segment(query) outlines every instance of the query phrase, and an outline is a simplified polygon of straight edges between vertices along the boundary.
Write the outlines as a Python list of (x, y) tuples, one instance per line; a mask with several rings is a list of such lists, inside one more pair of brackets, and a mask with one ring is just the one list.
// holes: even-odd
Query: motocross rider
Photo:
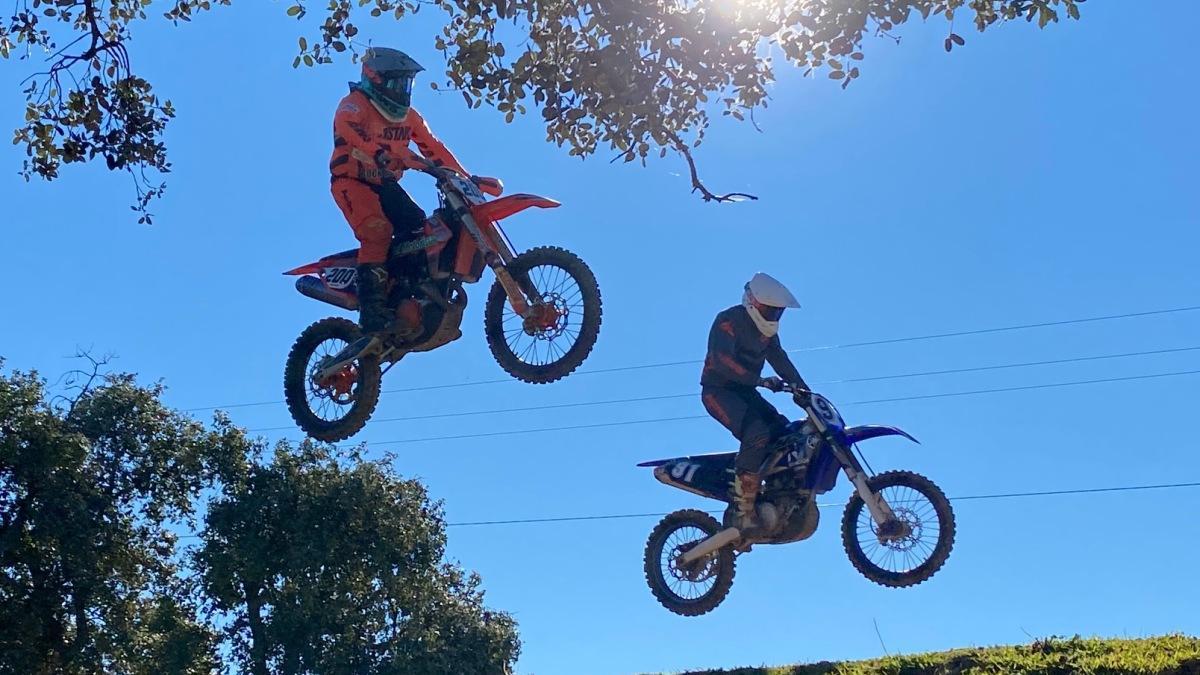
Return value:
[[(735, 460), (735, 476), (732, 487), (741, 530), (753, 530), (759, 526), (755, 506), (761, 483), (760, 469), (772, 441), (781, 436), (788, 421), (754, 388), (758, 386), (777, 392), (781, 391), (786, 383), (807, 391), (808, 387), (781, 346), (778, 334), (779, 321), (785, 309), (800, 307), (797, 299), (781, 282), (760, 271), (746, 284), (742, 302), (719, 313), (710, 330), (707, 353), (701, 379), (703, 404), (708, 412), (740, 441), (740, 448)], [(765, 378), (761, 374), (765, 362), (769, 363), (777, 375)]]
[[(372, 47), (363, 56), (361, 81), (350, 84), (350, 92), (339, 102), (334, 121), (334, 148), (330, 163), (332, 194), (361, 245), (358, 255), (357, 284), (361, 328), (366, 335), (390, 329), (402, 338), (412, 336), (420, 327), (419, 308), (413, 303), (404, 303), (394, 326), (386, 306), (389, 273), (385, 265), (393, 239), (410, 240), (422, 232), (426, 214), (397, 182), (406, 168), (443, 167), (464, 176), (469, 175), (451, 152), (431, 132), (424, 118), (410, 105), (414, 76), (424, 68), (404, 53), (395, 49)], [(421, 155), (409, 149), (410, 142), (415, 143)]]

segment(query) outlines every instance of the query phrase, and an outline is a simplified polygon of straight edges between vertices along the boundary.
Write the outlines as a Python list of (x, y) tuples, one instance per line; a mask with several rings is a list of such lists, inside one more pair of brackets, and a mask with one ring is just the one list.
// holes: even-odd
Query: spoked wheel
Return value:
[(896, 520), (879, 526), (875, 523), (860, 496), (855, 492), (846, 508), (842, 524), (844, 548), (856, 569), (870, 580), (888, 587), (909, 587), (925, 581), (940, 569), (950, 554), (955, 538), (955, 522), (950, 503), (940, 489), (928, 479), (918, 474), (904, 471), (892, 471), (873, 476), (868, 482), (872, 491), (881, 495), (896, 516)]
[(361, 429), (374, 411), (380, 392), (381, 369), (378, 359), (371, 356), (355, 360), (331, 377), (319, 382), (315, 376), (327, 361), (362, 335), (358, 324), (341, 318), (327, 318), (313, 324), (304, 330), (293, 345), (286, 362), (284, 382), (285, 398), (292, 417), (302, 430), (316, 440), (334, 442), (350, 437)]
[(539, 247), (523, 253), (512, 260), (507, 269), (522, 286), (536, 290), (542, 301), (531, 308), (529, 316), (520, 316), (513, 309), (501, 284), (497, 280), (489, 293), (485, 313), (485, 333), (494, 358), (507, 373), (523, 381), (537, 384), (553, 382), (571, 373), (586, 359), (596, 342), (601, 324), (602, 304), (596, 279), (585, 263), (569, 251), (555, 247)]
[(701, 511), (689, 509), (674, 512), (665, 517), (651, 533), (645, 549), (644, 568), (646, 578), (652, 592), (661, 604), (673, 613), (686, 616), (697, 616), (709, 612), (722, 602), (732, 585), (735, 569), (733, 549), (727, 546), (708, 556), (685, 566), (679, 562), (678, 557), (709, 536), (720, 530), (720, 525), (712, 516)]

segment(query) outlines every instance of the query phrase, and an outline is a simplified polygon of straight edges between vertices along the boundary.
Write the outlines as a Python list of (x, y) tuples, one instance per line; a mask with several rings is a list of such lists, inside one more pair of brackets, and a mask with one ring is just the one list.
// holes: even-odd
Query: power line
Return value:
[[(1003, 393), (1142, 380), (1200, 374), (1200, 369), (1151, 374), (1054, 383), (974, 390), (855, 401), (850, 401), (845, 405), (862, 405), (999, 393)], [(370, 446), (389, 445), (399, 445), (426, 442), (497, 437), (502, 436), (640, 425), (703, 419), (709, 419), (708, 415), (692, 415), (688, 416), (669, 417), (540, 428), (426, 437), (368, 442)]]
[(990, 371), (1006, 369), (1096, 361), (1184, 352), (1200, 350), (1200, 345), (1193, 346), (1111, 354), (1063, 358), (1057, 359), (961, 368), (929, 371), (894, 375), (871, 376), (829, 381), (821, 384), (834, 384), (857, 383), (917, 377)]
[(1014, 493), (987, 494), (966, 496), (954, 498), (954, 501), (983, 500), (1011, 498), (1018, 498), (1101, 493), (1180, 488), (1200, 487), (1200, 482), (1161, 484), (1137, 486), (1125, 486), (1098, 488), (1088, 488), (1069, 490), (1060, 490)]
[[(1200, 487), (1200, 482), (1181, 483), (1077, 489), (961, 496), (948, 498), (952, 501), (986, 500), (1015, 498), (1026, 498), (1046, 496), (1078, 495), (1114, 492), (1123, 492)], [(447, 523), (446, 527), (486, 526), (524, 524), (536, 524), (655, 517), (662, 517), (669, 514), (665, 513), (654, 513), (609, 514), (568, 517), (556, 517)], [(840, 506), (840, 504), (826, 503), (817, 505), (821, 508)], [(721, 511), (712, 511), (709, 513), (718, 513)]]
[(1200, 305), (1139, 312), (1081, 318), (989, 328), (967, 330), (907, 337), (895, 338), (800, 349), (790, 351), (813, 351), (852, 348), (956, 337), (969, 336), (1050, 327), (1159, 315), (1200, 310)]
[[(1129, 492), (1168, 489), (1195, 488), (1200, 487), (1200, 482), (1187, 482), (1131, 486), (1125, 486), (1003, 493), (961, 496), (947, 498), (951, 501), (991, 500), (1108, 493), (1115, 492)], [(447, 523), (446, 527), (488, 526), (524, 524), (539, 524), (659, 517), (667, 516), (669, 512), (650, 513), (606, 514), (576, 516), (457, 522)], [(841, 506), (838, 502), (818, 504), (819, 509)], [(195, 533), (177, 535), (182, 539), (199, 538)], [(721, 511), (709, 511), (715, 514)]]
[[(955, 374), (1084, 362), (1194, 351), (1200, 350), (1200, 346), (1185, 347), (1123, 353), (993, 365), (917, 372), (813, 382), (820, 385), (857, 383), (942, 375)], [(539, 405), (534, 406), (425, 414), (371, 420), (373, 424), (406, 421), (413, 421), (563, 409), (672, 400), (698, 397), (698, 392), (693, 391), (688, 393)], [(249, 429), (250, 433), (276, 431), (293, 429), (292, 425)]]
[(399, 445), (426, 442), (484, 438), (533, 433), (580, 430), (662, 423), (703, 419), (711, 419), (706, 415), (691, 415), (674, 417), (656, 418), (641, 420), (634, 420), (540, 428), (521, 430), (489, 432), (457, 435), (453, 435), (384, 441), (368, 442), (369, 446), (388, 445)]
[[(790, 353), (844, 349), (978, 335), (1060, 326), (1179, 313), (1200, 310), (1200, 305), (1062, 320), (938, 333), (793, 349)], [(573, 376), (599, 374), (698, 364), (702, 360), (685, 360), (576, 371)], [(515, 381), (509, 377), (490, 380), (394, 389), (382, 393), (396, 393), (417, 392), (496, 384)], [(188, 412), (218, 409), (230, 409), (282, 404), (283, 400), (266, 401), (195, 407), (182, 410)]]

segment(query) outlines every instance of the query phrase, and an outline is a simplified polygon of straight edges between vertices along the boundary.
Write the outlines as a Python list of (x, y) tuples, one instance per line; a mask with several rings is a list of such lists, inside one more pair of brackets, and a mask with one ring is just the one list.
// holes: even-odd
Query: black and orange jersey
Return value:
[[(377, 185), (399, 179), (405, 169), (424, 166), (421, 157), (436, 165), (448, 168), (467, 176), (466, 171), (445, 145), (432, 134), (425, 120), (415, 108), (411, 108), (401, 121), (393, 122), (382, 114), (370, 101), (365, 93), (354, 87), (339, 103), (334, 120), (334, 148), (330, 163), (331, 174), (335, 178), (351, 178)], [(409, 146), (414, 143), (420, 152), (419, 158)]]
[(777, 375), (786, 382), (803, 384), (803, 380), (781, 345), (778, 335), (767, 338), (760, 332), (743, 305), (735, 305), (718, 314), (710, 330), (707, 355), (705, 360), (701, 381), (702, 386), (728, 387), (732, 386), (755, 387), (761, 377), (764, 363), (769, 363)]

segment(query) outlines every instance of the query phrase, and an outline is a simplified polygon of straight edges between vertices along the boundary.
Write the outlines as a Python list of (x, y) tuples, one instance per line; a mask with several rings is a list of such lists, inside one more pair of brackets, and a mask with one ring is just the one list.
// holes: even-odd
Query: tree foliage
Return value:
[(222, 671), (268, 674), (504, 673), (514, 663), (520, 647), (512, 618), (484, 607), (478, 577), (444, 561), (445, 534), (440, 505), (430, 502), (419, 482), (399, 478), (382, 462), (365, 462), (358, 454), (305, 444), (296, 449), (281, 443), (270, 462), (262, 461), (263, 447), (219, 415), (211, 429), (163, 406), (160, 387), (141, 387), (128, 375), (102, 376), (92, 371), (70, 397), (49, 398), (46, 383), (34, 373), (0, 374), (0, 673), (53, 674), (201, 675)]
[(94, 377), (70, 402), (48, 403), (44, 382), (33, 374), (0, 375), (0, 673), (208, 673), (215, 666), (214, 633), (198, 622), (176, 557), (177, 529), (192, 523), (200, 491), (241, 470), (247, 445), (242, 434), (223, 422), (210, 430), (161, 406), (159, 388), (138, 388), (129, 376), (105, 377), (96, 388)]
[[(447, 59), (443, 86), (459, 90), (470, 107), (491, 106), (508, 120), (533, 109), (540, 112), (550, 141), (583, 158), (603, 149), (628, 162), (674, 151), (688, 162), (693, 189), (707, 200), (724, 200), (701, 182), (692, 151), (701, 144), (715, 112), (742, 120), (769, 103), (768, 89), (776, 75), (772, 52), (808, 73), (821, 73), (845, 87), (859, 77), (867, 37), (895, 38), (895, 31), (910, 19), (940, 16), (947, 20), (946, 51), (965, 42), (954, 27), (972, 24), (979, 32), (1004, 21), (1024, 20), (1043, 27), (1063, 17), (1078, 18), (1081, 0), (327, 0), (294, 0), (283, 12), (298, 21), (309, 36), (300, 38), (293, 66), (331, 63), (341, 52), (357, 58), (363, 45), (356, 41), (361, 20), (370, 17), (400, 19), (429, 5), (446, 14), (441, 34), (430, 38)], [(62, 164), (104, 158), (109, 168), (129, 170), (135, 177), (143, 220), (148, 201), (161, 193), (162, 184), (151, 184), (144, 171), (169, 171), (162, 134), (174, 111), (169, 101), (160, 101), (149, 83), (135, 74), (126, 49), (132, 26), (152, 12), (178, 24), (229, 0), (20, 0), (11, 20), (0, 24), (0, 56), (49, 54), (49, 67), (28, 80), (26, 119), (13, 141), (26, 147), (25, 175), (55, 179)]]
[(250, 674), (284, 673), (374, 674), (503, 673), (515, 662), (519, 647), (512, 618), (483, 608), (478, 577), (443, 561), (445, 538), (440, 506), (429, 502), (420, 483), (395, 476), (385, 461), (364, 461), (354, 453), (336, 454), (329, 449), (306, 444), (294, 449), (281, 443), (271, 463), (255, 466), (248, 476), (210, 506), (202, 548), (195, 554), (205, 593), (214, 609), (226, 617), (224, 632), (236, 648), (242, 670)]

